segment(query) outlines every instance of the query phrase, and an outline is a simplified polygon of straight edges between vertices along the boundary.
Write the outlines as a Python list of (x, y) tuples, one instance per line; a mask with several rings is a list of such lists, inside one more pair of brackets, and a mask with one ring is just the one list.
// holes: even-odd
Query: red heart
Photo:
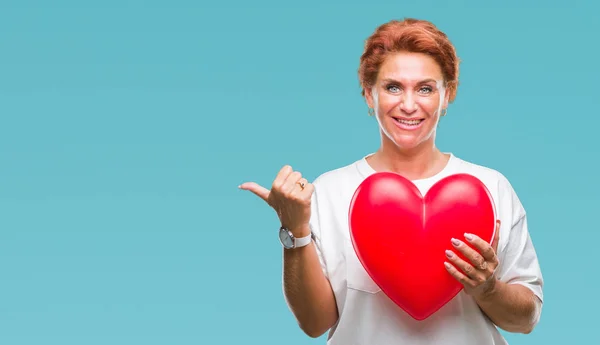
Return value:
[(432, 186), (423, 198), (417, 187), (409, 180), (395, 173), (381, 172), (371, 175), (362, 182), (354, 193), (350, 206), (349, 215), (350, 235), (355, 252), (366, 271), (373, 280), (390, 299), (416, 320), (426, 319), (457, 295), (464, 287), (446, 271), (443, 263), (448, 260), (445, 255), (445, 249), (453, 249), (460, 257), (465, 258), (451, 244), (451, 238), (464, 239), (464, 232), (472, 233), (491, 243), (495, 229), (495, 210), (491, 195), (485, 185), (477, 178), (468, 174), (455, 174), (442, 179)]

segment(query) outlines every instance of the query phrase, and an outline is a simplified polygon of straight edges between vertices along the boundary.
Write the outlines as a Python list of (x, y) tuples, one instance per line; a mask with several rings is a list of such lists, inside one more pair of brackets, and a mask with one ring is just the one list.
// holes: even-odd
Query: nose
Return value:
[(409, 114), (414, 113), (417, 109), (417, 104), (413, 96), (410, 92), (406, 92), (401, 96), (400, 105), (400, 109), (405, 113)]

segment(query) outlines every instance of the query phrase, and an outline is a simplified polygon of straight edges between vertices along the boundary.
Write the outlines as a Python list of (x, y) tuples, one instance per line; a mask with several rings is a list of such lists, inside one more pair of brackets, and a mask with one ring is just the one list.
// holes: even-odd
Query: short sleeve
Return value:
[(536, 252), (528, 230), (527, 221), (527, 216), (523, 215), (511, 228), (508, 240), (506, 246), (501, 254), (502, 258), (502, 264), (497, 278), (509, 284), (520, 284), (524, 285), (533, 291), (536, 296), (543, 301), (543, 280)]
[(323, 252), (322, 234), (320, 224), (321, 226), (320, 217), (320, 211), (317, 193), (318, 188), (315, 184), (315, 189), (311, 197), (311, 215), (309, 223), (314, 243), (321, 267), (324, 274), (328, 279), (329, 277), (328, 272)]
[(543, 277), (541, 271), (539, 262), (528, 227), (528, 222), (527, 215), (515, 192), (506, 180), (504, 184), (502, 204), (505, 208), (503, 223), (507, 217), (510, 219), (509, 228), (507, 231), (501, 231), (500, 235), (508, 236), (507, 240), (503, 241), (505, 245), (498, 253), (500, 264), (497, 273), (498, 279), (509, 284), (521, 284), (529, 289), (538, 297), (535, 324), (539, 319), (543, 302)]

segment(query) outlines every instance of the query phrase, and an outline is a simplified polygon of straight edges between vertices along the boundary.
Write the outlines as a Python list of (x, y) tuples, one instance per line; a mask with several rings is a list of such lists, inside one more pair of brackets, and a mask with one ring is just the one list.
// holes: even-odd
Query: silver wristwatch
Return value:
[(312, 231), (309, 235), (299, 238), (294, 237), (291, 231), (290, 231), (284, 227), (280, 227), (279, 232), (279, 238), (282, 245), (285, 249), (291, 249), (303, 247), (309, 244), (313, 237)]

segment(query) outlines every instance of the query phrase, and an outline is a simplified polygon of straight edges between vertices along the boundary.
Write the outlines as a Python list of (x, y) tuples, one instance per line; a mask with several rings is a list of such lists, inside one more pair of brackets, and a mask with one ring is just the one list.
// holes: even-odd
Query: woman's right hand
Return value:
[(298, 171), (293, 171), (291, 166), (287, 165), (280, 170), (272, 184), (271, 190), (269, 190), (254, 182), (246, 182), (239, 186), (240, 189), (249, 190), (262, 199), (275, 210), (280, 220), (282, 226), (289, 230), (297, 237), (303, 237), (310, 234), (309, 224), (311, 212), (311, 199), (314, 188)]

